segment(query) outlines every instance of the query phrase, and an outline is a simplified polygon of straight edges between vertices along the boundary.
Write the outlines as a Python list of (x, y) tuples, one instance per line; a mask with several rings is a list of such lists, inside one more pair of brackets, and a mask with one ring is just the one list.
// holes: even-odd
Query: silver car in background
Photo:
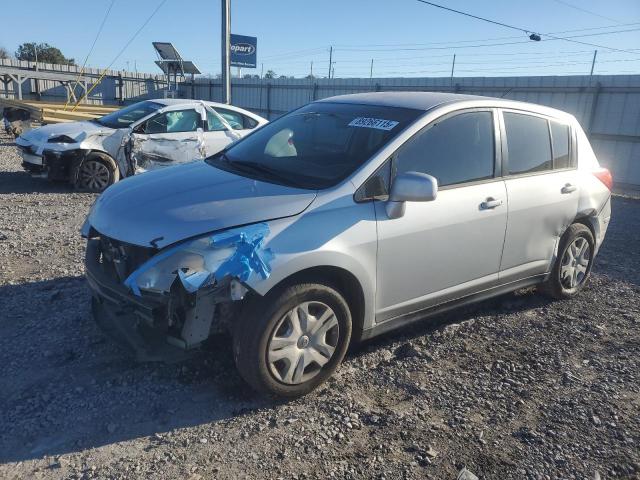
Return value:
[(232, 333), (235, 362), (242, 376), (258, 391), (288, 397), (306, 394), (328, 378), (341, 362), (350, 342), (365, 339), (447, 309), (536, 284), (556, 299), (573, 297), (584, 287), (610, 221), (611, 174), (600, 166), (582, 129), (573, 116), (551, 108), (499, 99), (438, 93), (393, 92), (346, 95), (313, 102), (274, 121), (203, 162), (179, 166), (128, 179), (111, 187), (98, 198), (81, 231), (87, 239), (86, 275), (93, 294), (93, 316), (103, 328), (134, 348), (140, 359), (162, 359), (168, 350), (185, 351), (198, 347), (210, 334), (223, 330)]
[(22, 167), (35, 176), (61, 181), (66, 181), (83, 190), (100, 192), (120, 179), (138, 173), (205, 158), (218, 152), (234, 141), (250, 133), (253, 129), (266, 123), (265, 119), (245, 110), (232, 106), (205, 101), (184, 99), (156, 99), (136, 103), (94, 120), (46, 125), (26, 132), (17, 138), (16, 142), (23, 159)]

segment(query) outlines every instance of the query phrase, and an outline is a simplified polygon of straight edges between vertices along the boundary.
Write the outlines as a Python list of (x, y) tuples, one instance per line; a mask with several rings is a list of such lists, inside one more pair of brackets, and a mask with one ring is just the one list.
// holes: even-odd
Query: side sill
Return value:
[(362, 333), (361, 340), (367, 340), (390, 331), (416, 322), (450, 310), (462, 306), (475, 303), (523, 288), (529, 287), (541, 283), (548, 274), (540, 274), (510, 283), (498, 286), (460, 298), (435, 306), (396, 317), (385, 321), (367, 330)]

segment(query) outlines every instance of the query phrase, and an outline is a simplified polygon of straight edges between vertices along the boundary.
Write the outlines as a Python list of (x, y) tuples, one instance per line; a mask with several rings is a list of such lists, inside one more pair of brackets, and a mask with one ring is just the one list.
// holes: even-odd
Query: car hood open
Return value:
[(305, 210), (317, 196), (315, 191), (294, 188), (251, 179), (218, 169), (204, 162), (200, 161), (146, 173), (125, 179), (111, 186), (98, 199), (88, 217), (89, 224), (101, 234), (134, 245), (163, 247), (185, 239), (222, 229), (295, 215)]

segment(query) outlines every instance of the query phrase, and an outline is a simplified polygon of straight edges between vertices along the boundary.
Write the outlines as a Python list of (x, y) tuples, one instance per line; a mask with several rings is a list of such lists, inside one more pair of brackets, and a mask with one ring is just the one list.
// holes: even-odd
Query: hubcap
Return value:
[(91, 160), (83, 163), (79, 173), (79, 182), (81, 187), (97, 191), (103, 190), (108, 186), (109, 180), (109, 171), (106, 165), (100, 162)]
[(300, 304), (285, 314), (275, 327), (268, 345), (267, 359), (271, 373), (277, 380), (287, 384), (299, 384), (307, 381), (316, 376), (332, 357), (338, 344), (339, 334), (339, 325), (335, 314), (329, 306), (321, 302), (312, 301)]
[(584, 281), (590, 260), (590, 248), (589, 244), (585, 238), (577, 237), (566, 249), (562, 259), (560, 271), (560, 280), (563, 287), (568, 289), (572, 289), (578, 286)]

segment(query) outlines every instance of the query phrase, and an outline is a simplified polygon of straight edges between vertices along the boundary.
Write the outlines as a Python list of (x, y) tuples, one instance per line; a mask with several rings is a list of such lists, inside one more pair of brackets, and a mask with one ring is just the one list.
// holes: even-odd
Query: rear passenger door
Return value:
[(576, 216), (579, 196), (576, 165), (571, 129), (567, 124), (536, 114), (504, 109), (501, 113), (501, 126), (503, 142), (503, 170), (507, 192), (509, 211), (505, 241), (501, 264), (500, 282), (504, 283), (544, 273), (549, 271), (559, 239)]

